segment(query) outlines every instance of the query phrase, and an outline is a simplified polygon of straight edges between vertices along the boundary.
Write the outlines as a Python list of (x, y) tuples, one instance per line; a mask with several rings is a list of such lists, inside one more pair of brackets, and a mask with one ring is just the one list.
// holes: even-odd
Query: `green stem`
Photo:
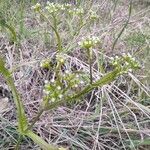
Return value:
[(17, 143), (15, 147), (15, 150), (19, 150), (20, 148), (20, 144), (23, 136), (21, 135), (19, 135), (19, 137)]
[(19, 7), (20, 11), (19, 9), (20, 13), (20, 18), (19, 31), (20, 41), (22, 37), (21, 37), (24, 33), (24, 11), (25, 5), (24, 4), (24, 0), (21, 0), (20, 3), (20, 9)]
[(90, 84), (94, 83), (93, 82), (92, 68), (92, 52), (89, 48), (87, 49), (89, 60), (89, 64), (90, 78)]
[(114, 51), (114, 49), (119, 39), (123, 33), (129, 22), (131, 16), (132, 4), (132, 0), (131, 0), (129, 8), (129, 15), (127, 20), (125, 24), (120, 32), (114, 42), (112, 47), (112, 51)]
[(60, 62), (56, 62), (58, 63), (55, 69), (56, 75), (56, 79), (59, 85), (62, 86), (61, 76), (60, 73), (62, 64)]
[(56, 30), (57, 30), (57, 20), (54, 14), (52, 14), (53, 21), (53, 25)]
[(0, 58), (0, 73), (2, 73), (4, 77), (5, 78), (8, 85), (12, 92), (13, 98), (17, 108), (18, 122), (19, 130), (21, 134), (23, 134), (25, 129), (26, 127), (27, 129), (28, 122), (27, 124), (27, 119), (25, 115), (24, 107), (19, 94), (18, 93), (16, 88), (14, 84), (14, 81), (9, 71), (5, 68), (5, 64), (1, 57)]
[(57, 40), (58, 47), (58, 51), (62, 51), (62, 44), (61, 39), (59, 33), (55, 27), (51, 25), (51, 23), (47, 17), (39, 10), (40, 11), (38, 11), (41, 16), (46, 19), (52, 29), (55, 33)]
[(36, 143), (44, 150), (59, 150), (59, 148), (55, 146), (54, 146), (51, 144), (49, 144), (46, 142), (40, 137), (31, 131), (29, 129), (26, 134), (28, 137), (29, 137)]
[(31, 129), (35, 123), (39, 120), (40, 116), (43, 114), (44, 110), (45, 109), (41, 109), (38, 113), (36, 117), (32, 119), (34, 120), (31, 121), (31, 123), (27, 129), (26, 130), (26, 131)]

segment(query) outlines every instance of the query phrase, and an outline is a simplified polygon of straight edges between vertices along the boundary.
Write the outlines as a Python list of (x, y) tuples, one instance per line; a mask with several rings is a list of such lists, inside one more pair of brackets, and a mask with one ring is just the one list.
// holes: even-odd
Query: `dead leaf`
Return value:
[(5, 111), (5, 109), (9, 108), (8, 107), (8, 103), (9, 99), (6, 97), (4, 98), (0, 98), (0, 114)]

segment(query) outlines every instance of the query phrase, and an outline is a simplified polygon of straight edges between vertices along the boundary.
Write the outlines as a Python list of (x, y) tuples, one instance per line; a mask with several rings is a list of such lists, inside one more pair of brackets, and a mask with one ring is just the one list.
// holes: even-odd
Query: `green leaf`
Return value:
[[(150, 138), (146, 138), (148, 139), (138, 140), (132, 140), (133, 143), (135, 147), (142, 146), (150, 146)], [(131, 144), (127, 145), (132, 149), (133, 149), (133, 146)], [(131, 143), (129, 142), (131, 141), (127, 141), (127, 143)]]
[(40, 137), (31, 131), (29, 129), (26, 134), (28, 137), (29, 137), (36, 143), (44, 150), (59, 150), (59, 148), (57, 148), (57, 147), (47, 143), (48, 142), (46, 142)]
[(11, 26), (7, 24), (6, 20), (2, 17), (2, 14), (0, 14), (0, 26), (1, 26), (8, 29), (11, 33), (12, 35), (13, 40), (16, 41), (17, 41), (17, 37), (15, 29)]

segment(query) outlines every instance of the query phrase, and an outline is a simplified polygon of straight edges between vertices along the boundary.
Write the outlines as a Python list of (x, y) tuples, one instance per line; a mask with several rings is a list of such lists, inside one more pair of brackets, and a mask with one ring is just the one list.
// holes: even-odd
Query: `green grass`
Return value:
[[(149, 14), (149, 6), (139, 5), (133, 4), (130, 19), (126, 27), (129, 11), (129, 1), (117, 0), (107, 1), (99, 0), (89, 3), (93, 1), (76, 1), (76, 5), (84, 7), (87, 11), (90, 7), (98, 13), (99, 19), (92, 24), (87, 18), (89, 14), (85, 15), (82, 21), (88, 21), (83, 27), (79, 27), (80, 23), (77, 18), (70, 18), (67, 16), (58, 16), (58, 30), (61, 36), (63, 49), (66, 57), (66, 65), (64, 68), (68, 70), (78, 70), (84, 74), (83, 79), (85, 82), (89, 82), (89, 65), (88, 56), (86, 50), (82, 49), (78, 46), (78, 42), (84, 37), (91, 35), (100, 37), (100, 43), (93, 51), (92, 68), (93, 66), (93, 80), (97, 80), (104, 74), (114, 69), (110, 64), (110, 57), (124, 53), (131, 53), (140, 63), (142, 67), (138, 70), (133, 72), (119, 77), (111, 83), (101, 88), (95, 88), (88, 94), (77, 101), (64, 104), (56, 109), (46, 112), (36, 124), (34, 129), (38, 135), (48, 142), (69, 148), (72, 150), (81, 149), (85, 150), (98, 149), (142, 149), (149, 149), (150, 145), (149, 137), (150, 135), (149, 125), (150, 121), (150, 87), (150, 73), (149, 69), (150, 57), (150, 53)], [(5, 43), (7, 48), (4, 53), (8, 54), (5, 56), (7, 65), (13, 72), (13, 76), (18, 89), (21, 94), (27, 115), (30, 121), (36, 115), (42, 96), (42, 91), (44, 87), (44, 80), (48, 80), (52, 78), (52, 70), (41, 69), (39, 66), (41, 60), (51, 58), (55, 61), (55, 52), (58, 45), (55, 40), (55, 35), (46, 21), (32, 10), (31, 8), (38, 0), (27, 1), (6, 0), (0, 2), (1, 23), (0, 26), (0, 48)], [(8, 107), (8, 110), (2, 114), (0, 114), (1, 118), (0, 125), (1, 134), (4, 138), (0, 140), (0, 149), (7, 149), (14, 146), (17, 142), (18, 138), (18, 132), (16, 129), (16, 118), (9, 117), (12, 112)], [(29, 144), (30, 149), (40, 149), (29, 138), (23, 138), (22, 146), (27, 147)], [(66, 2), (74, 2), (70, 0), (65, 0), (60, 3)], [(2, 26), (2, 18), (6, 22)], [(50, 18), (52, 25), (54, 19)], [(114, 42), (115, 42), (113, 53), (112, 49)], [(81, 91), (81, 89), (75, 89), (75, 91)], [(43, 1), (42, 6), (46, 5)], [(123, 31), (119, 37), (120, 31)], [(118, 37), (117, 42), (114, 40)], [(121, 29), (125, 26), (124, 30)]]

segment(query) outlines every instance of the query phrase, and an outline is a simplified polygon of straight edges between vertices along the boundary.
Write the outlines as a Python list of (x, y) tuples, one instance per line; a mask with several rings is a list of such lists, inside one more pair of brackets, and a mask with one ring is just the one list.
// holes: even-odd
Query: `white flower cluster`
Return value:
[[(51, 2), (48, 1), (46, 6), (45, 9), (51, 14), (58, 13), (58, 12), (62, 13), (63, 12), (67, 12), (67, 13), (72, 15), (75, 16), (81, 16), (85, 14), (85, 12), (83, 8), (81, 7), (77, 8), (73, 7), (73, 5), (67, 3), (63, 4)], [(89, 12), (89, 18), (92, 20), (98, 19), (99, 17), (95, 11), (91, 10)], [(34, 11), (39, 11), (41, 9), (41, 5), (38, 3), (34, 6), (32, 6), (32, 9), (36, 10)]]
[[(49, 59), (43, 59), (40, 63), (40, 67), (45, 69), (49, 69), (54, 66), (53, 61), (55, 61), (55, 60)], [(60, 53), (61, 54), (58, 54), (56, 55), (56, 64), (63, 65), (65, 62), (65, 55)]]
[(47, 98), (48, 96), (48, 99), (52, 102), (54, 102), (55, 101), (63, 98), (63, 90), (62, 89), (53, 78), (50, 82), (47, 80), (45, 80), (45, 84), (44, 89), (43, 91), (46, 96)]
[(72, 8), (72, 5), (70, 4), (63, 4), (55, 3), (47, 2), (47, 6), (45, 7), (48, 11), (50, 13), (54, 13), (60, 11), (66, 11), (71, 14), (76, 15), (80, 15), (84, 14), (84, 12), (83, 8)]
[(122, 74), (125, 73), (130, 72), (134, 69), (140, 68), (140, 66), (139, 62), (137, 62), (135, 58), (130, 55), (128, 52), (128, 54), (124, 54), (123, 52), (122, 57), (120, 57), (116, 56), (115, 58), (111, 58), (112, 62), (111, 62), (114, 67), (119, 70), (120, 70), (120, 73), (118, 74)]
[(40, 67), (45, 69), (49, 69), (50, 65), (50, 60), (49, 59), (45, 59), (44, 61), (43, 59), (40, 63)]
[(90, 17), (91, 20), (95, 20), (99, 18), (99, 17), (95, 11), (91, 10), (89, 11)]
[(76, 8), (72, 9), (68, 10), (68, 11), (70, 14), (80, 16), (84, 14), (84, 9), (82, 8)]
[(47, 2), (47, 6), (45, 7), (48, 11), (50, 13), (55, 13), (56, 12), (65, 10), (66, 7), (63, 7), (65, 6), (57, 3), (53, 3)]
[(56, 59), (57, 63), (64, 64), (65, 62), (65, 58), (66, 58), (64, 54), (60, 53), (56, 55)]
[(31, 9), (33, 9), (35, 11), (39, 11), (41, 8), (41, 6), (38, 2), (36, 5), (31, 7)]
[[(58, 12), (66, 11), (67, 12), (70, 14), (80, 16), (84, 14), (84, 9), (82, 8), (72, 8), (72, 5), (70, 4), (62, 4), (50, 2), (47, 2), (47, 4), (45, 8), (50, 14)], [(36, 11), (38, 11), (41, 7), (41, 6), (38, 2), (36, 5), (31, 8), (34, 9)], [(94, 17), (94, 12), (92, 16)]]
[(90, 37), (89, 37), (85, 39), (82, 39), (82, 41), (78, 43), (82, 48), (84, 48), (88, 49), (93, 47), (97, 45), (100, 41), (101, 40), (97, 37), (94, 36)]
[(47, 80), (45, 80), (45, 84), (43, 92), (45, 97), (51, 102), (56, 102), (54, 101), (60, 100), (65, 97), (70, 95), (71, 93), (71, 95), (75, 93), (74, 90), (75, 90), (81, 86), (85, 84), (84, 83), (81, 79), (80, 81), (80, 76), (77, 74), (70, 72), (72, 71), (66, 70), (61, 76), (61, 85), (57, 80), (57, 78), (54, 78), (49, 81)]
[[(69, 10), (67, 9), (71, 8), (72, 5), (70, 4), (62, 4), (50, 2), (48, 1), (46, 6), (45, 9), (48, 10), (49, 13), (54, 13), (60, 11)], [(32, 9), (36, 11), (39, 11), (41, 9), (41, 5), (38, 3), (34, 6), (32, 6)]]
[(67, 9), (71, 8), (72, 6), (73, 5), (67, 3), (62, 5)]
[(68, 70), (66, 70), (63, 76), (63, 81), (64, 79), (65, 85), (66, 87), (72, 89), (70, 88), (75, 88), (80, 87), (78, 86), (84, 84), (84, 83), (81, 79), (80, 81), (80, 76), (77, 74), (73, 73)]

